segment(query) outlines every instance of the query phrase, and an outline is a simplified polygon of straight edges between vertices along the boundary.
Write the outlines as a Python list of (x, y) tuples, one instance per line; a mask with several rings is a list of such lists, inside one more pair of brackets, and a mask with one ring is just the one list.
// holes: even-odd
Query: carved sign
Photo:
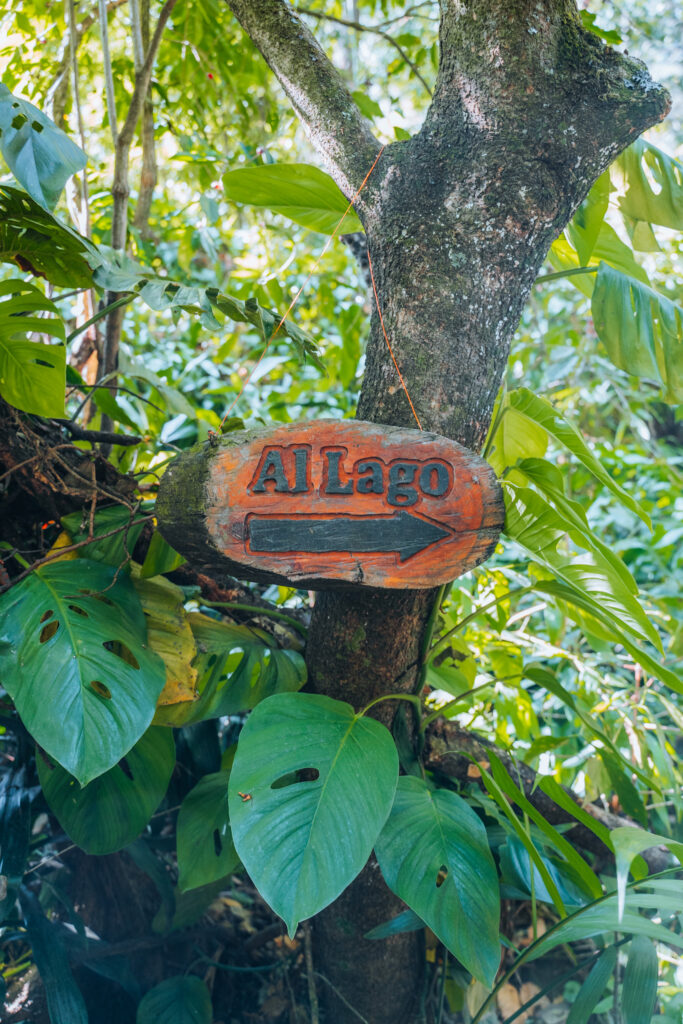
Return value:
[(315, 589), (351, 584), (395, 588), (426, 588), (454, 579), (486, 558), (493, 550), (504, 521), (503, 499), (496, 477), (486, 462), (456, 443), (434, 434), (362, 422), (321, 420), (228, 435), (215, 447), (202, 445), (178, 457), (162, 479), (157, 506), (158, 527), (169, 542), (196, 566), (249, 579)]

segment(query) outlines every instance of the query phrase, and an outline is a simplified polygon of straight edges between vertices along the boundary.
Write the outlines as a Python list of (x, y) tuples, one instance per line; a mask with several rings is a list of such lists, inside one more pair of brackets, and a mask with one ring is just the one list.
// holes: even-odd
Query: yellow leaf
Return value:
[(132, 565), (132, 580), (147, 620), (148, 640), (151, 647), (164, 661), (166, 668), (166, 683), (157, 701), (157, 708), (193, 701), (197, 699), (197, 671), (191, 664), (197, 653), (196, 644), (183, 606), (184, 598), (183, 591), (162, 576), (157, 576), (147, 579), (140, 579), (140, 566)]
[[(58, 536), (48, 552), (49, 556), (53, 556), (59, 550), (70, 547), (74, 542), (70, 534), (63, 530)], [(56, 557), (50, 557), (50, 562), (78, 559), (78, 551), (68, 551)]]

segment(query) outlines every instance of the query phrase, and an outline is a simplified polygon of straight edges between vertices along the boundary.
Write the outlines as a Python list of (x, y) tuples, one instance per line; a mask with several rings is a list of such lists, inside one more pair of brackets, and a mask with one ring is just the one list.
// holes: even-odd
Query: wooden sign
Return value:
[(424, 432), (357, 421), (320, 420), (226, 435), (213, 446), (209, 442), (177, 457), (162, 479), (156, 511), (160, 533), (197, 568), (258, 581), (282, 583), (310, 589), (356, 585), (393, 588), (428, 588), (449, 581), (483, 561), (492, 552), (504, 522), (502, 493), (491, 467), (478, 456), (446, 438)]

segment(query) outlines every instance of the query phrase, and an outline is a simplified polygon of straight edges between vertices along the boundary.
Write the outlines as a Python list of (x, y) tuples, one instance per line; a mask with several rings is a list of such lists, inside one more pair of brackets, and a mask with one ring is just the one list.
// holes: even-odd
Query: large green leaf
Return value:
[[(66, 374), (66, 357), (64, 325), (54, 304), (37, 288), (29, 283), (17, 280), (0, 281), (0, 395), (10, 404), (24, 411), (47, 417), (63, 417)], [(43, 333), (59, 339), (60, 343), (52, 345), (29, 340), (27, 336), (32, 333)], [(48, 317), (38, 316), (42, 311), (54, 314)]]
[(184, 799), (178, 816), (177, 831), (178, 884), (181, 891), (205, 885), (224, 877), (234, 869), (239, 861), (231, 837), (228, 802), (228, 786), (229, 772), (223, 771), (204, 776)]
[(609, 357), (616, 366), (635, 376), (648, 378), (661, 383), (666, 401), (677, 402), (683, 401), (683, 307), (631, 277), (601, 262), (592, 298), (592, 314), (598, 336), (606, 348)]
[(334, 900), (362, 869), (391, 810), (398, 774), (398, 758), (391, 735), (381, 723), (354, 713), (351, 705), (322, 696), (307, 694), (277, 694), (260, 703), (250, 716), (241, 734), (229, 784), (230, 817), (236, 851), (262, 896), (284, 920), (292, 936), (299, 921), (314, 915)]
[(87, 161), (86, 155), (73, 141), (33, 104), (14, 96), (4, 84), (0, 83), (0, 151), (17, 180), (38, 203), (50, 209), (54, 207), (68, 178), (84, 167)]
[[(310, 229), (327, 234), (332, 234), (347, 209), (349, 203), (331, 177), (316, 167), (306, 164), (274, 164), (255, 166), (229, 171), (223, 176), (225, 197), (235, 202), (266, 208)], [(346, 216), (339, 229), (341, 233), (363, 231), (362, 225), (352, 209)]]
[(621, 1007), (624, 1024), (650, 1024), (654, 1012), (657, 989), (659, 966), (657, 951), (651, 939), (643, 935), (638, 935), (632, 941), (626, 966), (624, 971), (621, 996)]
[(171, 977), (159, 984), (144, 996), (137, 1009), (136, 1024), (201, 1024), (210, 1024), (213, 1018), (211, 1000), (207, 987), (201, 979), (193, 975)]
[(661, 225), (676, 230), (683, 228), (683, 169), (678, 160), (668, 156), (652, 144), (641, 138), (637, 140), (622, 152), (610, 169), (625, 191), (619, 200), (620, 211), (633, 220)]
[(499, 936), (500, 903), (496, 870), (483, 824), (476, 814), (462, 798), (447, 790), (433, 788), (420, 778), (404, 775), (399, 780), (391, 813), (375, 845), (376, 853), (384, 878), (389, 886), (431, 929), (460, 962), (477, 978), (487, 985), (492, 985), (500, 963), (501, 950)]
[(83, 785), (107, 771), (127, 753), (149, 726), (165, 679), (164, 662), (148, 649), (144, 614), (129, 579), (114, 568), (83, 559), (47, 563), (0, 597), (0, 666), (4, 686), (16, 704), (22, 720), (37, 742)]
[[(614, 494), (622, 504), (638, 515), (649, 526), (650, 518), (637, 501), (617, 483), (590, 449), (575, 426), (563, 417), (546, 399), (536, 395), (527, 388), (519, 388), (508, 393), (509, 407), (526, 420), (541, 427), (557, 442), (573, 454), (594, 477)], [(526, 451), (521, 457), (533, 456), (544, 453)]]
[(25, 192), (2, 183), (0, 187), (0, 262), (14, 263), (23, 271), (39, 276), (43, 276), (53, 284), (62, 287), (89, 287), (92, 282), (92, 273), (85, 254), (95, 248), (75, 231), (63, 224)]
[(41, 753), (37, 757), (38, 773), (47, 802), (70, 838), (87, 853), (97, 855), (109, 854), (125, 847), (135, 839), (145, 826), (165, 795), (175, 763), (175, 748), (172, 731), (153, 727), (148, 730), (118, 764), (83, 787), (63, 768)]
[(219, 621), (198, 613), (189, 613), (188, 618), (196, 642), (198, 653), (193, 665), (199, 673), (197, 684), (199, 699), (191, 704), (170, 706), (158, 710), (156, 721), (174, 725), (187, 724), (210, 718), (239, 713), (249, 710), (274, 693), (299, 691), (306, 682), (306, 667), (302, 655), (295, 651), (275, 647), (273, 638), (259, 629)]

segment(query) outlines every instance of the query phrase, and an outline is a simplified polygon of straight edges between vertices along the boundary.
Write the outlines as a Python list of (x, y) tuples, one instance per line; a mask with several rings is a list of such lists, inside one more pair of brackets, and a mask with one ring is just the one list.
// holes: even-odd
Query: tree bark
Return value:
[[(441, 0), (440, 67), (433, 102), (421, 130), (410, 139), (387, 146), (355, 206), (366, 232), (385, 327), (422, 426), (479, 451), (485, 439), (512, 338), (531, 287), (548, 250), (600, 174), (626, 145), (668, 113), (669, 99), (640, 62), (615, 51), (584, 30), (572, 0)], [(433, 591), (319, 594), (314, 610), (307, 657), (311, 689), (361, 706), (382, 693), (411, 690), (415, 685), (421, 636), (434, 601)], [(372, 864), (337, 902), (314, 920), (319, 969), (344, 998), (325, 985), (329, 1018), (343, 1024), (364, 1017), (373, 1024), (400, 1024), (413, 1018), (415, 1008), (405, 992), (419, 990), (419, 939), (415, 933), (397, 937), (391, 944), (363, 940), (366, 929), (394, 915), (394, 904)], [(373, 163), (379, 148), (335, 69), (285, 0), (226, 0), (271, 67), (336, 181), (350, 199)], [(401, 426), (412, 425), (412, 413), (374, 311), (358, 413), (361, 419)], [(381, 704), (376, 714), (386, 719), (390, 712)]]

